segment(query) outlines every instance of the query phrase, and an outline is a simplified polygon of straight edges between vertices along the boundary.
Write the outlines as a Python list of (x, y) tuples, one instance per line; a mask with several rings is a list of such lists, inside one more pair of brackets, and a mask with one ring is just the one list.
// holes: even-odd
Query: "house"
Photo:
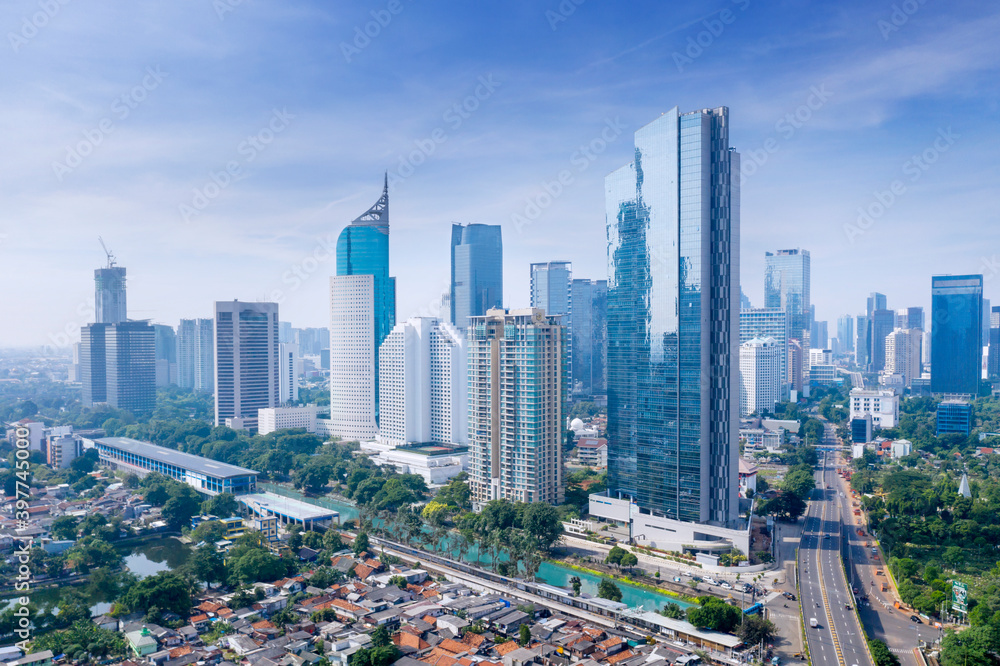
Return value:
[(92, 622), (99, 628), (111, 631), (118, 631), (118, 620), (110, 615), (99, 615), (99, 616), (92, 618)]
[(158, 647), (157, 641), (152, 635), (147, 627), (143, 627), (138, 630), (126, 632), (125, 637), (133, 653), (138, 657), (143, 657), (157, 651)]
[(49, 650), (39, 652), (30, 654), (8, 663), (8, 666), (51, 666), (53, 663), (53, 652)]
[(248, 636), (237, 634), (224, 637), (228, 644), (231, 650), (240, 656), (244, 656), (250, 652), (257, 650), (261, 645)]
[(189, 617), (189, 621), (196, 631), (199, 634), (203, 633), (209, 629), (211, 624), (209, 616), (203, 613)]

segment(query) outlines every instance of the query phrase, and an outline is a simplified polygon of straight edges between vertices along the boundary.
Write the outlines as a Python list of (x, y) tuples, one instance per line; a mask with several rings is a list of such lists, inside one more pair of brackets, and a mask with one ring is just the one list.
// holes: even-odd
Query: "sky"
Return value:
[(377, 200), (390, 174), (391, 272), (397, 279), (397, 318), (437, 315), (448, 283), (450, 224), (475, 222), (503, 225), (505, 306), (527, 307), (530, 262), (570, 259), (576, 278), (607, 278), (603, 176), (632, 160), (634, 131), (670, 109), (730, 108), (731, 144), (742, 153), (741, 283), (754, 305), (762, 305), (764, 252), (801, 246), (812, 254), (812, 299), (820, 321), (863, 311), (869, 291), (886, 293), (890, 308), (929, 304), (931, 274), (984, 273), (986, 297), (1000, 303), (999, 33), (1000, 6), (992, 2), (918, 0), (819, 2), (740, 0), (683, 3), (570, 1), (442, 3), (396, 0), (326, 2), (243, 0), (95, 3), (78, 0), (8, 0), (0, 15), (0, 346), (70, 345), (93, 317), (93, 270), (106, 262), (99, 235), (127, 270), (129, 317), (176, 325), (180, 318), (211, 317), (215, 300), (278, 300), (281, 318), (299, 327), (328, 325), (328, 277), (336, 272), (331, 248), (342, 228)]

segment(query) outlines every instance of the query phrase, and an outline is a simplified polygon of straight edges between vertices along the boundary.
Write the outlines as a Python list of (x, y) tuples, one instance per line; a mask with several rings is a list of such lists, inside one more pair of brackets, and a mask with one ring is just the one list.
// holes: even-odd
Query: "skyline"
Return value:
[[(923, 5), (895, 26), (892, 5), (768, 6), (743, 0), (672, 9), (640, 2), (641, 21), (611, 21), (613, 9), (584, 2), (566, 17), (546, 7), (455, 8), (445, 13), (405, 2), (367, 46), (345, 56), (341, 47), (383, 7), (346, 6), (336, 15), (311, 2), (283, 8), (225, 1), (231, 11), (147, 4), (87, 14), (81, 5), (65, 4), (31, 38), (11, 39), (38, 10), (37, 2), (17, 2), (2, 11), (8, 41), (3, 122), (8, 131), (0, 219), (0, 288), (20, 317), (0, 325), (0, 347), (50, 345), (54, 336), (94, 320), (86, 310), (93, 301), (93, 270), (103, 266), (102, 235), (127, 271), (132, 316), (175, 326), (181, 318), (209, 317), (215, 300), (265, 300), (280, 288), (282, 319), (300, 327), (325, 326), (336, 236), (376, 198), (387, 169), (393, 203), (391, 274), (399, 278), (397, 320), (432, 314), (449, 283), (450, 223), (501, 224), (504, 237), (505, 307), (528, 307), (531, 262), (573, 261), (574, 278), (607, 278), (602, 180), (630, 157), (628, 135), (671, 108), (730, 107), (732, 145), (743, 154), (741, 284), (755, 307), (763, 306), (764, 252), (796, 247), (810, 250), (818, 320), (862, 312), (869, 291), (885, 292), (891, 309), (930, 305), (931, 275), (984, 273), (984, 297), (998, 301), (996, 161), (989, 148), (997, 139), (996, 32), (1000, 13), (981, 2), (945, 7)], [(563, 170), (571, 180), (530, 225), (513, 221)], [(211, 192), (211, 171), (225, 183), (227, 162), (237, 162), (239, 174), (186, 223), (181, 205), (194, 206), (193, 189)], [(297, 288), (286, 276), (326, 242), (331, 251)], [(67, 149), (90, 139), (98, 136), (79, 166), (63, 171)], [(868, 229), (857, 224), (858, 207), (874, 209), (894, 199)], [(500, 41), (504, 30), (517, 36), (526, 52), (516, 53)], [(578, 149), (590, 140), (606, 142), (592, 160)], [(925, 152), (936, 160), (925, 170), (911, 156)], [(498, 28), (496, 36), (472, 29), (486, 20)], [(784, 116), (797, 111), (808, 119), (797, 127)], [(704, 32), (702, 52), (688, 48)], [(97, 41), (114, 28), (116, 40)], [(472, 112), (453, 108), (465, 99)]]

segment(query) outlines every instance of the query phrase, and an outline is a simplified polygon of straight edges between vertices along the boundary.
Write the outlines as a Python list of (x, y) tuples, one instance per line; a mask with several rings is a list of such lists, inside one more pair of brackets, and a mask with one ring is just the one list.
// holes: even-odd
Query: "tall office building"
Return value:
[(988, 341), (987, 366), (987, 378), (994, 381), (1000, 378), (1000, 306), (992, 306), (990, 313), (990, 327)]
[(378, 349), (395, 323), (395, 278), (389, 276), (389, 230), (390, 232), (387, 180), (381, 198), (367, 211), (356, 219), (341, 232), (337, 246), (337, 275), (331, 278), (330, 373), (330, 396), (332, 428), (335, 435), (345, 439), (373, 439), (376, 433), (379, 415), (379, 386)]
[(942, 275), (932, 277), (931, 368), (931, 392), (939, 393), (979, 395), (982, 359), (982, 309), (983, 275)]
[(550, 316), (536, 308), (515, 310), (491, 309), (483, 317), (472, 317), (468, 332), (468, 441), (470, 449), (470, 485), (473, 505), (477, 510), (492, 499), (559, 504), (564, 500), (562, 445), (566, 397), (565, 333), (558, 317)]
[[(800, 249), (787, 249), (765, 254), (765, 283), (764, 288), (765, 308), (782, 308), (788, 313), (790, 337), (800, 340), (802, 349), (809, 350), (811, 343), (811, 260), (809, 251)], [(808, 359), (806, 354), (799, 358), (803, 365), (795, 374), (801, 374), (803, 383), (808, 384)]]
[(829, 348), (828, 321), (818, 321), (814, 320), (811, 324), (810, 339), (810, 344), (815, 348)]
[(215, 302), (215, 425), (224, 425), (227, 419), (240, 419), (244, 427), (256, 429), (259, 409), (276, 407), (280, 404), (279, 383), (278, 303), (243, 302), (235, 300)]
[(92, 407), (93, 405), (107, 402), (106, 346), (105, 342), (108, 325), (95, 323), (86, 325), (81, 328), (80, 362), (80, 369), (82, 393), (81, 399), (84, 407)]
[(635, 161), (609, 174), (605, 179), (608, 250), (608, 497), (634, 500), (642, 512), (667, 520), (733, 525), (738, 517), (738, 454), (739, 366), (738, 362), (739, 288), (739, 155), (729, 147), (728, 108), (723, 107), (680, 114), (676, 107), (635, 132)]
[(787, 350), (787, 365), (788, 373), (787, 378), (789, 389), (797, 392), (796, 400), (801, 396), (805, 380), (804, 378), (803, 367), (808, 366), (809, 356), (803, 347), (801, 341), (793, 338), (789, 340)]
[(573, 279), (572, 284), (572, 301), (574, 311), (568, 334), (573, 351), (571, 361), (572, 391), (577, 394), (594, 396), (606, 394), (607, 320), (607, 280)]
[(301, 372), (301, 363), (298, 351), (298, 346), (294, 343), (279, 343), (279, 400), (281, 404), (298, 401), (299, 383), (299, 376)]
[(921, 377), (921, 361), (922, 331), (918, 329), (910, 329), (896, 328), (886, 337), (885, 346), (885, 364), (884, 373), (888, 375), (901, 375), (904, 387), (910, 387), (913, 379)]
[(885, 351), (886, 337), (895, 329), (895, 313), (888, 309), (877, 309), (872, 312), (868, 320), (869, 331), (868, 336), (868, 371), (874, 373), (882, 372), (885, 367)]
[(177, 341), (176, 334), (172, 326), (159, 324), (154, 324), (155, 342), (155, 383), (158, 388), (178, 383)]
[(760, 415), (766, 412), (773, 412), (775, 405), (780, 401), (783, 381), (781, 364), (780, 360), (784, 351), (779, 343), (772, 338), (756, 338), (740, 344), (740, 399), (741, 417), (756, 413)]
[(106, 400), (110, 406), (139, 414), (147, 414), (153, 411), (156, 395), (155, 332), (153, 326), (144, 321), (126, 321), (106, 326), (105, 337), (106, 376), (107, 383)]
[(481, 224), (453, 224), (451, 243), (451, 276), (450, 309), (451, 323), (463, 331), (468, 326), (470, 317), (484, 315), (489, 309), (503, 307), (503, 266), (501, 226)]
[(868, 351), (869, 353), (869, 318), (865, 315), (858, 314), (856, 318), (856, 331), (857, 335), (855, 349), (857, 367), (862, 371), (866, 370), (869, 362)]
[(887, 299), (886, 295), (876, 292), (871, 292), (866, 303), (866, 314), (870, 317), (875, 310), (883, 310), (887, 309)]
[(789, 334), (787, 313), (781, 308), (751, 308), (741, 310), (739, 317), (739, 341), (741, 345), (756, 338), (770, 338), (776, 341), (779, 348), (779, 373), (782, 390), (781, 399), (787, 399), (787, 386), (792, 382), (788, 372), (788, 352)]
[(837, 319), (837, 338), (839, 342), (839, 346), (842, 353), (853, 352), (855, 348), (854, 319), (851, 315), (843, 315)]
[(114, 266), (109, 257), (109, 266), (105, 268), (95, 269), (95, 323), (113, 324), (126, 321), (127, 317), (126, 286), (126, 267)]
[(982, 339), (984, 346), (988, 346), (989, 335), (989, 331), (991, 324), (991, 303), (989, 299), (983, 298), (982, 300), (983, 320)]
[(572, 368), (573, 349), (572, 344), (572, 264), (567, 261), (551, 261), (553, 262), (530, 263), (530, 307), (541, 309), (547, 315), (560, 317), (560, 322), (566, 331), (565, 342), (567, 367)]
[(209, 394), (214, 392), (215, 359), (214, 348), (214, 320), (206, 318), (198, 319), (181, 319), (178, 329), (177, 338), (178, 386)]
[(378, 441), (396, 446), (416, 443), (463, 444), (468, 440), (468, 368), (465, 335), (449, 323), (433, 318), (412, 318), (396, 324), (379, 349), (380, 365), (381, 416)]
[(743, 291), (740, 287), (740, 306), (741, 310), (744, 309), (750, 309), (753, 307), (750, 300)]
[(292, 327), (290, 322), (281, 321), (279, 324), (279, 343), (286, 343), (295, 342), (295, 329)]

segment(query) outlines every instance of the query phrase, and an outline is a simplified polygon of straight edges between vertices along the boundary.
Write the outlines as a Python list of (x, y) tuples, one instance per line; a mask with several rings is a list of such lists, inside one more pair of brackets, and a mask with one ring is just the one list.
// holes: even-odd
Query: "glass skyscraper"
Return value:
[(469, 326), (469, 317), (485, 315), (490, 308), (501, 308), (503, 304), (503, 263), (501, 226), (481, 224), (453, 224), (451, 244), (451, 271), (450, 316), (451, 323), (463, 331)]
[(105, 268), (95, 269), (95, 323), (113, 324), (126, 321), (127, 317), (126, 278), (126, 267), (109, 265)]
[(983, 275), (932, 276), (931, 359), (931, 392), (938, 393), (978, 395), (980, 386), (982, 357)]
[(608, 394), (609, 494), (634, 498), (641, 510), (654, 516), (728, 526), (738, 517), (737, 481), (739, 258), (739, 156), (729, 145), (728, 108), (722, 107), (680, 114), (676, 107), (635, 132), (635, 161), (609, 174), (605, 179), (608, 246)]
[(837, 337), (841, 352), (849, 352), (854, 351), (855, 340), (854, 329), (854, 318), (850, 315), (843, 315), (837, 319)]
[(788, 315), (789, 333), (790, 338), (800, 340), (803, 351), (802, 384), (808, 384), (808, 350), (811, 346), (811, 260), (809, 251), (800, 249), (784, 249), (765, 253), (765, 263), (764, 308), (783, 308)]
[(573, 392), (585, 395), (604, 395), (606, 390), (607, 322), (607, 280), (573, 279), (572, 288), (573, 316), (568, 337), (573, 350), (571, 365), (571, 375)]
[[(372, 331), (364, 333), (371, 338), (371, 345), (365, 344), (370, 361), (347, 369), (331, 367), (331, 406), (341, 404), (335, 393), (354, 392), (359, 388), (373, 397), (375, 424), (378, 419), (378, 349), (395, 324), (396, 307), (395, 278), (389, 276), (389, 231), (388, 188), (386, 179), (382, 195), (376, 203), (341, 232), (337, 245), (337, 278), (371, 275), (371, 303), (365, 306), (366, 315), (362, 318), (355, 317), (346, 324), (352, 335), (361, 335), (355, 328), (364, 319), (370, 318)], [(338, 376), (345, 371), (350, 377)], [(358, 281), (344, 280), (344, 284)], [(344, 361), (345, 353), (338, 356)], [(335, 356), (331, 346), (331, 359)]]

